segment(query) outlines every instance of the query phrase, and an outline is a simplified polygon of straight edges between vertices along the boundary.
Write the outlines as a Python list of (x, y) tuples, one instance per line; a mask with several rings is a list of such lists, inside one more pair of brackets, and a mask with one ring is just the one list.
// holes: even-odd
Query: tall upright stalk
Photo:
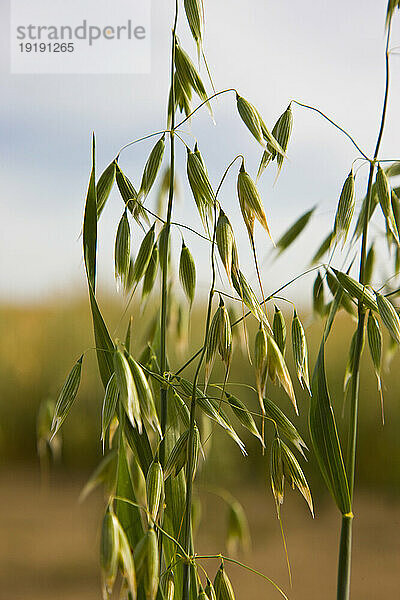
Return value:
[[(347, 474), (351, 501), (353, 504), (357, 437), (360, 378), (360, 363), (364, 341), (366, 309), (362, 301), (358, 301), (358, 322), (351, 387), (350, 419), (346, 462)], [(389, 47), (391, 27), (391, 19), (388, 24), (385, 55), (385, 91), (380, 126), (373, 158), (370, 162), (369, 173), (366, 196), (367, 200), (363, 228), (359, 274), (359, 283), (365, 284), (365, 271), (367, 252), (368, 226), (369, 222), (372, 196), (372, 185), (374, 173), (385, 125), (387, 110), (390, 78), (389, 63)], [(342, 515), (342, 520), (338, 567), (337, 600), (348, 600), (350, 596), (351, 562), (352, 546), (352, 530), (353, 514)]]
[[(160, 338), (161, 336), (160, 362), (161, 376), (166, 370), (167, 363), (166, 354), (166, 340), (167, 320), (168, 298), (168, 253), (174, 193), (175, 165), (175, 138), (174, 134), (175, 122), (175, 61), (176, 31), (178, 15), (178, 0), (175, 0), (175, 12), (172, 33), (171, 66), (171, 101), (172, 105), (170, 135), (170, 157), (169, 180), (169, 190), (167, 212), (165, 227), (166, 227), (166, 238), (167, 242), (163, 249), (164, 253), (163, 262), (164, 268), (162, 274), (161, 297), (161, 319)], [(162, 435), (165, 436), (168, 408), (167, 409), (168, 392), (168, 388), (161, 384), (160, 394), (161, 412), (160, 418)], [(165, 444), (161, 444), (160, 453), (161, 464), (163, 464), (165, 457)]]

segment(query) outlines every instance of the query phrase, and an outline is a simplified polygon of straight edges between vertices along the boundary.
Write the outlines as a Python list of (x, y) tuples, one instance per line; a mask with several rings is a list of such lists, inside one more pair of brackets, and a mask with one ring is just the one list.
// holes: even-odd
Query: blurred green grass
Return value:
[[(83, 351), (93, 347), (90, 314), (86, 298), (58, 298), (39, 305), (27, 306), (0, 305), (0, 453), (3, 464), (36, 462), (36, 414), (41, 401), (49, 397), (55, 399), (70, 368)], [(371, 361), (366, 347), (362, 365), (357, 484), (366, 489), (378, 488), (397, 496), (400, 492), (400, 469), (396, 468), (400, 460), (400, 405), (399, 398), (400, 382), (399, 355), (394, 356), (390, 373), (384, 373), (384, 391), (386, 424), (382, 426), (377, 388)], [(69, 469), (87, 470), (93, 467), (101, 453), (100, 434), (100, 418), (103, 395), (93, 351), (88, 351), (85, 357), (81, 388), (72, 411), (63, 428), (62, 462)], [(255, 472), (264, 485), (266, 478), (266, 461), (256, 443), (240, 430), (248, 446), (249, 458), (244, 458), (230, 439), (217, 430), (213, 436), (214, 450), (206, 467), (206, 481), (218, 481), (222, 472), (227, 484), (236, 484), (246, 479), (254, 481)], [(343, 378), (351, 336), (356, 326), (349, 316), (339, 314), (327, 348), (327, 377), (341, 435), (343, 441), (346, 433), (341, 416), (343, 401)], [(245, 352), (236, 348), (230, 376), (230, 390), (247, 403), (252, 410), (257, 411), (257, 400), (255, 394), (239, 384), (254, 384), (254, 375)], [(176, 325), (172, 320), (170, 330), (170, 346), (174, 351), (170, 357), (172, 369), (179, 366), (191, 352), (199, 347), (203, 334), (205, 306), (195, 306), (192, 313), (189, 346), (183, 353), (177, 340)], [(294, 422), (307, 442), (309, 438), (307, 423), (308, 397), (294, 381), (301, 417), (296, 417), (288, 399), (282, 390), (269, 384), (268, 394)], [(133, 307), (133, 351), (137, 356), (143, 347), (156, 307), (149, 305), (143, 315), (139, 314), (137, 307)], [(321, 324), (298, 308), (306, 328), (311, 369), (314, 363), (321, 333)], [(122, 313), (122, 305), (103, 296), (101, 306), (112, 333)], [(311, 451), (305, 471), (314, 490), (320, 488), (321, 480)], [(214, 370), (213, 381), (222, 381), (223, 370), (217, 366)], [(255, 323), (250, 323), (248, 332), (251, 349)], [(115, 333), (123, 338), (125, 322)], [(289, 349), (288, 362), (292, 374), (291, 353)], [(290, 315), (287, 315), (288, 332), (290, 328)], [(191, 373), (190, 367), (185, 374), (188, 378)]]

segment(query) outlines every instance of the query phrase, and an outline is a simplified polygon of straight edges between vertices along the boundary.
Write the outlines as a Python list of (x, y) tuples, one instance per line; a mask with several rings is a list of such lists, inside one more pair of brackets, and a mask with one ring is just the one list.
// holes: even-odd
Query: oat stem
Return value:
[(235, 92), (237, 91), (233, 88), (229, 88), (215, 93), (210, 96), (196, 107), (196, 108), (181, 121), (174, 127), (172, 127), (172, 129), (176, 129), (178, 128), (191, 118), (191, 116), (197, 112), (197, 111), (211, 100), (220, 95), (230, 92)]
[[(360, 300), (358, 306), (358, 323), (355, 350), (355, 357), (352, 376), (350, 406), (350, 421), (348, 441), (346, 466), (351, 500), (353, 503), (358, 419), (359, 392), (360, 372), (360, 362), (364, 339), (366, 309)], [(391, 25), (391, 20), (388, 25), (385, 56), (385, 91), (380, 126), (373, 159), (370, 163), (369, 175), (367, 189), (367, 203), (363, 227), (362, 242), (359, 276), (359, 282), (363, 285), (365, 278), (365, 270), (367, 251), (368, 228), (372, 195), (372, 185), (374, 172), (385, 125), (388, 101), (390, 77), (389, 64), (389, 48)], [(337, 591), (337, 600), (349, 600), (350, 594), (351, 561), (352, 547), (352, 529), (353, 515), (342, 515), (342, 522), (339, 555)]]
[(121, 152), (127, 148), (140, 142), (151, 138), (155, 136), (170, 132), (170, 130), (166, 129), (168, 130), (163, 130), (152, 133), (142, 137), (136, 139), (128, 143), (121, 147), (116, 156), (115, 160), (118, 162)]
[[(178, 0), (175, 0), (175, 12), (172, 33), (171, 66), (171, 85), (172, 109), (170, 139), (170, 163), (169, 186), (169, 193), (166, 223), (166, 236), (167, 242), (164, 247), (164, 255), (163, 259), (164, 268), (162, 274), (161, 299), (161, 326), (160, 335), (161, 339), (160, 344), (161, 348), (160, 355), (160, 369), (162, 376), (166, 369), (166, 331), (167, 327), (168, 285), (168, 252), (174, 194), (175, 156), (175, 138), (174, 134), (175, 122), (175, 59), (176, 37), (176, 31), (178, 15)], [(167, 417), (167, 403), (168, 389), (163, 385), (161, 385), (160, 393), (161, 409), (161, 428), (163, 437), (166, 429)], [(165, 456), (165, 445), (162, 444), (160, 450), (160, 460), (162, 466), (164, 464)]]

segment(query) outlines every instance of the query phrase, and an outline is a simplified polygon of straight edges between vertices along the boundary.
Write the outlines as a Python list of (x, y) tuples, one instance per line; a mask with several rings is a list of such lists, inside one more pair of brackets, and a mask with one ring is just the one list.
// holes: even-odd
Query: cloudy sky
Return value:
[[(0, 1), (0, 76), (1, 80), (0, 121), (1, 234), (0, 239), (0, 300), (15, 302), (39, 300), (52, 295), (68, 294), (84, 285), (79, 234), (90, 163), (90, 134), (96, 131), (99, 172), (109, 163), (123, 143), (165, 127), (165, 103), (168, 90), (170, 33), (173, 0), (152, 0), (151, 33), (151, 73), (144, 75), (10, 75), (9, 28), (9, 2)], [(293, 98), (317, 107), (348, 129), (367, 153), (372, 151), (378, 128), (384, 85), (384, 23), (387, 0), (273, 2), (268, 0), (205, 0), (207, 21), (205, 47), (217, 89), (234, 87), (257, 107), (270, 127)], [(347, 139), (314, 113), (295, 107), (293, 135), (286, 164), (278, 181), (274, 186), (274, 168), (265, 176), (260, 186), (268, 219), (275, 239), (303, 212), (317, 203), (318, 207), (309, 229), (284, 259), (271, 263), (271, 244), (260, 229), (256, 234), (266, 292), (301, 271), (332, 224), (338, 193), (357, 153)], [(261, 150), (237, 116), (233, 95), (225, 95), (214, 104), (216, 127), (204, 110), (184, 130), (196, 135), (215, 186), (227, 165), (238, 152), (246, 155), (248, 171), (255, 173)], [(122, 211), (119, 197), (114, 193), (100, 221), (100, 279), (103, 285), (112, 285), (114, 232)], [(400, 156), (400, 55), (392, 55), (392, 82), (388, 124), (382, 146), (382, 157), (395, 158)], [(235, 227), (245, 272), (254, 280), (246, 235), (241, 222), (235, 192), (235, 173), (231, 173), (220, 198)], [(147, 142), (129, 149), (121, 158), (122, 167), (138, 186), (141, 172), (153, 143)], [(175, 219), (200, 227), (192, 200), (184, 182), (184, 149), (179, 147), (178, 169), (182, 170), (183, 198), (176, 206)], [(186, 241), (198, 261), (200, 288), (207, 289), (206, 245), (188, 233)], [(196, 56), (183, 14), (178, 23), (182, 44)], [(367, 171), (366, 165), (358, 171), (358, 198), (365, 189)], [(400, 46), (400, 14), (394, 22), (392, 46)], [(139, 245), (139, 232), (135, 230), (134, 247)], [(72, 9), (85, 3), (70, 2)]]

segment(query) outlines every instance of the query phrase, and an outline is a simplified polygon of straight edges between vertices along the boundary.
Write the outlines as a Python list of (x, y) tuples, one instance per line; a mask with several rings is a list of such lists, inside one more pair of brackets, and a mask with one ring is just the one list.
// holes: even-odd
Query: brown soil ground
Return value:
[[(82, 505), (77, 500), (81, 486), (81, 480), (55, 477), (46, 492), (41, 489), (37, 473), (16, 469), (0, 471), (0, 600), (100, 600), (98, 565), (99, 526), (102, 498), (95, 494)], [(292, 494), (285, 506), (285, 527), (293, 574), (293, 588), (289, 588), (279, 529), (269, 492), (255, 489), (237, 491), (248, 513), (253, 537), (252, 551), (243, 560), (281, 584), (291, 600), (335, 599), (335, 585), (339, 518), (330, 503), (316, 511), (315, 521), (311, 519), (301, 499)], [(398, 597), (400, 562), (400, 504), (377, 496), (360, 495), (355, 502), (359, 517), (355, 520), (352, 595), (353, 600), (373, 600)], [(279, 598), (278, 594), (262, 579), (235, 567), (229, 569), (239, 600)], [(218, 499), (206, 498), (203, 516), (213, 533), (212, 538), (205, 539), (200, 532), (199, 551), (220, 552), (224, 525), (222, 517), (223, 505)], [(203, 565), (213, 575), (218, 565), (217, 561), (204, 561)]]

